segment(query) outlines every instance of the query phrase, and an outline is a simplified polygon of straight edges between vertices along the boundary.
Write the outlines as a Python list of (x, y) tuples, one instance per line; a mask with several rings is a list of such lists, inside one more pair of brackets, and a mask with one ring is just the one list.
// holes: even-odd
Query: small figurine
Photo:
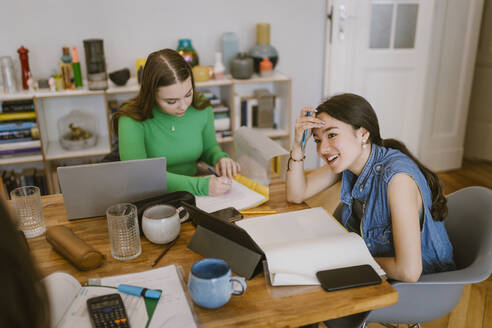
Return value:
[(55, 92), (56, 90), (56, 86), (54, 77), (53, 76), (49, 78), (48, 82), (50, 89), (50, 91)]
[(80, 127), (78, 127), (72, 123), (69, 124), (70, 131), (68, 136), (69, 140), (74, 141), (85, 140), (91, 138), (92, 134), (86, 130)]

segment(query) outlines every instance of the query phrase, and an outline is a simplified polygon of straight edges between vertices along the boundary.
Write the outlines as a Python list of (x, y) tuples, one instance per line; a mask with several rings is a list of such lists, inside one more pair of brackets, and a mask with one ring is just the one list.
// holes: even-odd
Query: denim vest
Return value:
[[(453, 249), (443, 222), (434, 221), (430, 211), (432, 203), (432, 195), (426, 179), (416, 164), (407, 156), (398, 150), (383, 147), (372, 144), (371, 152), (368, 160), (359, 177), (348, 170), (343, 171), (340, 198), (343, 204), (342, 218), (341, 223), (350, 231), (358, 231), (353, 226), (360, 224), (361, 235), (371, 253), (375, 257), (395, 257), (393, 240), (391, 216), (388, 198), (388, 189), (389, 183), (395, 174), (402, 173), (407, 174), (412, 177), (420, 190), (423, 203), (423, 213), (421, 213), (421, 246), (423, 273), (428, 273), (455, 270), (455, 265), (453, 259)], [(354, 198), (363, 202), (363, 213), (361, 222), (357, 222), (352, 215), (352, 202)]]

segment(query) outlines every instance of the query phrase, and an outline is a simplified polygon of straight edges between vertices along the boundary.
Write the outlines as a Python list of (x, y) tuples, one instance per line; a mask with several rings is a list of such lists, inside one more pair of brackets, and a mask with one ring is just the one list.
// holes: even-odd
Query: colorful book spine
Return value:
[(13, 142), (0, 144), (0, 151), (3, 150), (17, 149), (30, 148), (39, 148), (41, 147), (41, 143), (39, 139), (38, 140), (20, 141)]
[(0, 113), (0, 121), (11, 121), (16, 120), (31, 119), (35, 119), (36, 117), (36, 113), (34, 112), (22, 112), (18, 113)]
[(4, 131), (0, 131), (0, 140), (5, 140), (20, 139), (27, 138), (38, 139), (39, 137), (39, 131), (37, 127), (35, 128), (26, 129), (18, 130)]
[(30, 112), (34, 112), (34, 104), (32, 100), (21, 100), (19, 101), (6, 101), (2, 102), (2, 104), (1, 108), (3, 113), (9, 113)]
[(27, 129), (37, 128), (37, 124), (35, 120), (32, 120), (28, 121), (17, 121), (0, 123), (0, 132), (7, 131), (11, 131)]
[(18, 155), (22, 154), (24, 155), (28, 153), (37, 153), (41, 151), (41, 148), (39, 147), (36, 147), (32, 148), (15, 149), (5, 150), (0, 150), (0, 156), (14, 155)]

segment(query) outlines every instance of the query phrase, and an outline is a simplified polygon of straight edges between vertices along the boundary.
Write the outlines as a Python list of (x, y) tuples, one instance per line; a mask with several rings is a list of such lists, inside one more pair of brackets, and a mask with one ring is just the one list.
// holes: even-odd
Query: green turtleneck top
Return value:
[(177, 117), (164, 113), (157, 105), (153, 110), (153, 117), (144, 121), (137, 121), (127, 116), (121, 116), (118, 121), (119, 154), (122, 161), (129, 160), (162, 157), (166, 157), (167, 169), (167, 192), (183, 190), (196, 195), (208, 195), (210, 177), (194, 177), (197, 171), (197, 161), (202, 160), (213, 166), (221, 158), (229, 156), (221, 150), (216, 140), (214, 124), (214, 117), (212, 108), (208, 107), (202, 110), (198, 110), (190, 106), (183, 117)]

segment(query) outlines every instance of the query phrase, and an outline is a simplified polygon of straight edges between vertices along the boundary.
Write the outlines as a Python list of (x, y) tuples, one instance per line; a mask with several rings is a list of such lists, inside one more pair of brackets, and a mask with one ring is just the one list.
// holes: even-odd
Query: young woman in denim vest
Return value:
[[(340, 199), (343, 206), (340, 221), (348, 231), (356, 232), (362, 237), (371, 253), (390, 278), (410, 282), (416, 282), (422, 273), (440, 272), (454, 269), (453, 250), (443, 222), (447, 214), (447, 205), (437, 176), (418, 161), (401, 142), (394, 139), (381, 139), (378, 120), (372, 106), (362, 97), (352, 94), (342, 94), (330, 98), (315, 109), (305, 107), (296, 121), (295, 128), (295, 139), (291, 149), (287, 173), (287, 198), (289, 202), (299, 203), (332, 185), (341, 177)], [(317, 147), (318, 154), (327, 164), (305, 175), (303, 164), (305, 157), (301, 144), (303, 133), (306, 129), (308, 139), (312, 135)], [(359, 327), (367, 316), (366, 312), (324, 322), (329, 327)]]
[[(453, 252), (443, 221), (447, 214), (447, 205), (437, 176), (418, 161), (401, 142), (394, 139), (381, 139), (377, 117), (371, 105), (362, 97), (352, 94), (342, 94), (330, 98), (315, 109), (304, 107), (295, 125), (295, 140), (291, 150), (287, 175), (287, 197), (290, 202), (299, 203), (328, 187), (335, 183), (341, 175), (342, 181), (340, 199), (343, 206), (341, 222), (347, 229), (361, 235), (371, 253), (390, 278), (410, 282), (417, 281), (422, 273), (445, 271), (454, 269)], [(327, 164), (304, 175), (303, 162), (305, 158), (301, 143), (304, 130), (308, 130), (308, 138), (312, 135), (317, 147), (318, 154)], [(305, 116), (310, 111), (313, 115)]]

